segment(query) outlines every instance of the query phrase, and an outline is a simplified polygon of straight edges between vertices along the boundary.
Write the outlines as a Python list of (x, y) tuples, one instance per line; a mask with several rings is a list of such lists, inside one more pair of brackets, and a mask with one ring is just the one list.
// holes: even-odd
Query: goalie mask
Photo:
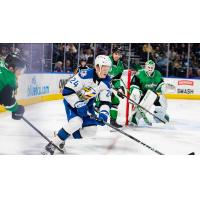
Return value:
[(148, 75), (151, 76), (153, 73), (155, 69), (155, 64), (152, 60), (148, 60), (145, 64), (145, 68), (144, 68)]

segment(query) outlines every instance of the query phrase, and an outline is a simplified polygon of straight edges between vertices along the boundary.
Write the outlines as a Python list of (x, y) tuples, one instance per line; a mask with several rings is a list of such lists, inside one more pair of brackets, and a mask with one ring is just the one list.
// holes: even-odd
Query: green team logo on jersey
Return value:
[(146, 84), (145, 87), (148, 91), (148, 89), (152, 90), (158, 85), (156, 84), (152, 83), (150, 84)]

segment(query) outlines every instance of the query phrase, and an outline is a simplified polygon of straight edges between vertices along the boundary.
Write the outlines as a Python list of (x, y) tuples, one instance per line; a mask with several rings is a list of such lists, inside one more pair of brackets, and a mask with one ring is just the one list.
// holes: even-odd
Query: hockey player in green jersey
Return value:
[[(109, 76), (110, 76), (112, 80), (111, 83), (113, 90), (111, 98), (111, 104), (110, 117), (110, 121), (111, 125), (116, 126), (114, 127), (120, 128), (123, 126), (121, 125), (120, 125), (116, 122), (118, 114), (118, 105), (120, 104), (120, 100), (119, 97), (123, 98), (123, 95), (121, 94), (125, 94), (125, 90), (123, 86), (121, 86), (121, 81), (120, 81), (124, 68), (123, 64), (120, 58), (121, 58), (121, 49), (117, 47), (115, 47), (114, 49), (113, 47), (112, 55), (109, 56), (111, 60), (112, 64), (111, 70), (109, 72)], [(114, 93), (114, 91), (117, 91), (117, 94)]]
[[(155, 109), (154, 113), (157, 117), (166, 122), (169, 121), (169, 117), (166, 113), (167, 107), (167, 102), (165, 96), (163, 95), (165, 92), (167, 88), (167, 84), (165, 84), (160, 72), (156, 70), (155, 69), (155, 64), (152, 60), (148, 60), (145, 64), (145, 65), (144, 69), (139, 70), (136, 75), (132, 77), (131, 84), (131, 92), (130, 99), (131, 99), (137, 103), (138, 103), (143, 107), (148, 110), (150, 109), (152, 105), (155, 105)], [(145, 113), (145, 111), (138, 107), (135, 107), (130, 116), (129, 121), (131, 121), (133, 125), (138, 125), (139, 122), (142, 117), (148, 125), (151, 125)], [(153, 118), (157, 123), (160, 122), (157, 118)], [(160, 95), (157, 94), (159, 93)]]
[(22, 117), (25, 111), (23, 106), (18, 104), (16, 101), (15, 96), (15, 92), (17, 88), (17, 77), (22, 74), (25, 68), (25, 63), (21, 56), (17, 54), (13, 53), (7, 56), (5, 60), (0, 60), (0, 105), (4, 105), (5, 109), (12, 112), (12, 118), (16, 120), (20, 120)]

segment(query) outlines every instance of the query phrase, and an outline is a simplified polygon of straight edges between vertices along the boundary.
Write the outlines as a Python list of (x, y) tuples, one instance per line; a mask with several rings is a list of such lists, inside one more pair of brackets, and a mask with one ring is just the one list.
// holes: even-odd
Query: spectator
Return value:
[(61, 61), (57, 61), (59, 62), (55, 63), (54, 70), (54, 72), (63, 72), (63, 63)]
[(152, 49), (153, 50), (151, 45), (149, 44), (144, 44), (142, 50), (141, 54), (140, 54), (143, 62), (144, 61), (145, 62), (147, 58), (148, 52), (149, 54), (152, 53)]
[(188, 76), (188, 78), (193, 78), (194, 76), (193, 68), (191, 67), (189, 67)]
[(77, 52), (77, 50), (73, 43), (70, 43), (66, 45), (65, 48), (65, 52), (74, 53), (76, 54)]
[(175, 60), (177, 57), (177, 52), (176, 52), (174, 47), (173, 46), (169, 52), (169, 60), (174, 61), (175, 61)]
[(186, 71), (182, 66), (181, 62), (183, 61), (180, 60), (176, 60), (174, 63), (174, 67), (173, 65), (174, 69), (174, 75), (177, 77), (186, 77)]
[(77, 60), (76, 56), (77, 58), (77, 50), (75, 46), (76, 45), (69, 43), (71, 44), (67, 44), (64, 48), (65, 48), (65, 53), (66, 59), (70, 60), (71, 64), (74, 65), (76, 64)]
[[(89, 47), (88, 49), (88, 46), (85, 50), (84, 48), (80, 56), (81, 59), (84, 59), (88, 61), (88, 58), (90, 61), (95, 59), (93, 58), (94, 56), (93, 50)], [(91, 64), (90, 62), (89, 64)]]
[(101, 55), (108, 55), (108, 50), (101, 47), (97, 48), (96, 52), (96, 56)]
[(62, 44), (54, 44), (53, 47), (53, 63), (55, 63), (59, 61), (62, 61), (63, 63), (64, 59), (64, 49)]
[(157, 66), (159, 71), (160, 71), (163, 76), (166, 75), (166, 71), (168, 63), (168, 59), (165, 53), (161, 53), (159, 57), (157, 58), (156, 63)]
[(200, 69), (199, 67), (196, 71), (197, 77), (198, 78), (200, 78)]
[(89, 67), (86, 65), (87, 63), (85, 59), (81, 59), (79, 62), (79, 64), (78, 68), (74, 70), (74, 73), (77, 74), (80, 70), (84, 69), (88, 69)]
[(74, 71), (74, 69), (72, 65), (70, 60), (68, 58), (65, 63), (65, 72), (69, 73), (73, 73)]
[(82, 69), (87, 69), (89, 67), (85, 64), (87, 64), (87, 61), (85, 59), (81, 59), (79, 62), (79, 68)]
[(1, 48), (0, 54), (0, 58), (3, 60), (5, 60), (6, 56), (10, 53), (9, 52), (8, 48), (4, 46), (4, 47)]

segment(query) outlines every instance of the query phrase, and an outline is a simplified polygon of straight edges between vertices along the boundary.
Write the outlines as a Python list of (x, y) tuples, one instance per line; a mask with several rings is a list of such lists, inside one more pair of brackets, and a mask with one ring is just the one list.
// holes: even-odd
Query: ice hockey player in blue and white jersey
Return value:
[(100, 107), (98, 116), (100, 120), (107, 121), (109, 115), (111, 100), (110, 82), (111, 80), (108, 74), (111, 66), (111, 62), (108, 56), (102, 55), (98, 55), (95, 60), (95, 65), (94, 69), (90, 69), (82, 70), (68, 81), (64, 88), (62, 93), (64, 97), (64, 103), (68, 122), (57, 132), (56, 136), (52, 139), (52, 143), (49, 143), (45, 148), (45, 153), (53, 155), (56, 149), (52, 144), (53, 143), (61, 148), (63, 145), (65, 140), (69, 138), (79, 139), (88, 136), (94, 136), (97, 131), (97, 125), (104, 126), (104, 123), (91, 118), (90, 115), (95, 115), (94, 108), (94, 102), (97, 95), (100, 100)]

